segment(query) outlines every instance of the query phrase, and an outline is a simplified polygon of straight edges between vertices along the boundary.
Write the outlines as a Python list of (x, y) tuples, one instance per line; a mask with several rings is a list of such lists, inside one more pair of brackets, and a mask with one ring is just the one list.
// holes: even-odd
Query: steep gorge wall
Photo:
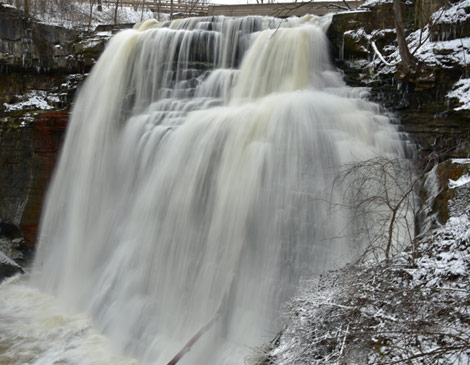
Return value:
[[(460, 52), (467, 52), (464, 41), (470, 37), (470, 18), (457, 23), (432, 23), (426, 28), (432, 13), (446, 2), (434, 0), (427, 2), (417, 1), (404, 6), (404, 21), (407, 32), (423, 30), (423, 48), (428, 47), (426, 55), (434, 57), (438, 61), (418, 59), (416, 70), (406, 77), (401, 76), (396, 66), (389, 67), (382, 63), (373, 48), (373, 42), (385, 58), (390, 58), (396, 48), (396, 38), (393, 7), (391, 3), (377, 4), (362, 12), (334, 14), (329, 34), (336, 63), (344, 72), (346, 81), (351, 85), (369, 88), (372, 99), (396, 114), (402, 126), (423, 156), (432, 153), (440, 153), (440, 161), (450, 157), (467, 157), (470, 153), (470, 110), (459, 109), (458, 101), (447, 96), (457, 82), (470, 74), (470, 62), (465, 64), (465, 53), (462, 62), (458, 62), (453, 51), (461, 57)], [(461, 42), (463, 50), (452, 50), (452, 40), (459, 48)]]
[(43, 201), (63, 139), (72, 102), (76, 90), (102, 51), (111, 32), (100, 35), (83, 33), (71, 30), (39, 23), (33, 20), (24, 18), (22, 13), (11, 7), (0, 4), (0, 249), (10, 251), (9, 256), (20, 257), (24, 254), (28, 255), (34, 247)]

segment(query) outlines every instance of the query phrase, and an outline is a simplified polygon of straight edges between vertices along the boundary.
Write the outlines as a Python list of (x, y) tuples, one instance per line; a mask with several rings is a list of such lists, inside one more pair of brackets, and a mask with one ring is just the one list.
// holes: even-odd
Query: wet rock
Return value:
[(418, 232), (424, 233), (430, 230), (446, 224), (449, 218), (469, 213), (470, 201), (470, 159), (450, 159), (434, 167), (427, 175), (424, 183), (420, 191), (420, 204), (422, 207), (418, 215)]
[[(372, 54), (370, 47), (370, 41), (373, 40), (380, 44), (378, 40), (384, 37), (395, 39), (394, 31), (389, 32), (395, 28), (393, 7), (393, 3), (377, 3), (372, 6), (362, 7), (360, 11), (348, 12), (341, 12), (333, 15), (331, 26), (329, 28), (327, 34), (332, 43), (334, 57), (340, 60), (353, 60), (358, 58), (358, 55), (366, 58)], [(403, 5), (403, 16), (405, 24), (410, 25), (414, 24), (414, 6), (408, 3)]]
[(13, 239), (10, 239), (4, 236), (0, 236), (0, 251), (5, 255), (16, 262), (21, 261), (25, 259), (25, 255), (22, 249), (22, 244), (24, 240), (22, 237)]
[(7, 278), (15, 275), (19, 273), (24, 273), (23, 269), (14, 261), (9, 258), (4, 254), (0, 251), (0, 282)]
[[(12, 239), (24, 236), (24, 240), (21, 244), (25, 250), (34, 245), (43, 201), (63, 139), (68, 118), (68, 110), (53, 111), (30, 113), (31, 122), (17, 125), (16, 122), (0, 123), (0, 219), (4, 222), (3, 227), (7, 225), (19, 227), (16, 236), (8, 235)], [(19, 113), (15, 118), (9, 117), (14, 119), (20, 117)]]
[(31, 149), (33, 153), (31, 164), (32, 179), (27, 201), (21, 219), (20, 226), (25, 239), (25, 243), (29, 248), (35, 244), (41, 210), (45, 196), (64, 137), (69, 115), (69, 110), (61, 110), (57, 111), (50, 111), (40, 114), (31, 125)]
[(111, 32), (93, 33), (79, 32), (70, 29), (39, 23), (31, 19), (26, 19), (21, 12), (16, 9), (0, 4), (0, 65), (4, 70), (7, 66), (10, 71), (20, 70), (41, 73), (61, 72), (68, 73), (88, 72), (103, 50), (107, 41), (111, 36)]
[(30, 69), (36, 72), (46, 71), (59, 69), (58, 65), (54, 62), (53, 51), (54, 45), (59, 44), (67, 45), (76, 38), (76, 32), (58, 27), (38, 23), (24, 18), (22, 13), (13, 8), (0, 5), (0, 17), (1, 21), (0, 32), (0, 63), (10, 66), (10, 68), (25, 69)]

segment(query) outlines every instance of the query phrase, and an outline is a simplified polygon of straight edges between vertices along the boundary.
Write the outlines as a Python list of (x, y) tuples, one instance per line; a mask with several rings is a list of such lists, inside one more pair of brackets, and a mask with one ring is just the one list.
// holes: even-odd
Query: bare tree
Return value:
[(92, 29), (91, 28), (93, 15), (93, 8), (95, 1), (96, 0), (90, 0), (90, 8), (89, 15), (88, 30)]
[(24, 13), (26, 18), (28, 18), (30, 15), (30, 0), (24, 0)]
[(401, 5), (400, 0), (393, 0), (394, 17), (398, 44), (399, 52), (401, 57), (401, 61), (400, 65), (401, 71), (405, 76), (409, 74), (411, 70), (415, 65), (416, 61), (413, 55), (410, 53), (406, 39), (404, 28), (403, 18)]
[(118, 21), (118, 14), (119, 0), (115, 0), (115, 4), (114, 17), (114, 24), (116, 25)]
[(389, 263), (394, 253), (400, 252), (404, 245), (412, 241), (414, 237), (414, 221), (417, 209), (416, 202), (416, 188), (419, 181), (421, 181), (422, 174), (417, 174), (409, 160), (401, 159), (392, 159), (380, 157), (345, 166), (335, 180), (335, 185), (341, 185), (346, 192), (344, 203), (340, 204), (340, 209), (348, 208), (353, 216), (353, 239), (366, 247), (359, 247), (364, 253), (360, 256), (367, 258), (374, 257), (379, 260), (384, 259)]

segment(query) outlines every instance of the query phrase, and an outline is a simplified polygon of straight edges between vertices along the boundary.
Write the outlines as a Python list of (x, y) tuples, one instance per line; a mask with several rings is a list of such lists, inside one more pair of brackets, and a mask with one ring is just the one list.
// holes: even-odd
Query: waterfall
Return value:
[(330, 209), (332, 203), (340, 202), (342, 194), (332, 183), (340, 165), (380, 156), (402, 156), (400, 136), (387, 117), (378, 114), (378, 107), (364, 100), (364, 90), (349, 88), (329, 61), (326, 33), (330, 18), (305, 17), (286, 20), (256, 17), (234, 19), (221, 17), (178, 20), (168, 23), (146, 22), (114, 36), (79, 92), (43, 213), (39, 245), (31, 277), (34, 286), (58, 298), (65, 307), (89, 314), (95, 328), (107, 337), (116, 348), (145, 364), (166, 364), (208, 321), (216, 320), (183, 358), (181, 364), (240, 364), (252, 348), (274, 337), (280, 329), (279, 317), (286, 300), (294, 294), (299, 282), (325, 269), (339, 267), (355, 255), (349, 239), (349, 212)]

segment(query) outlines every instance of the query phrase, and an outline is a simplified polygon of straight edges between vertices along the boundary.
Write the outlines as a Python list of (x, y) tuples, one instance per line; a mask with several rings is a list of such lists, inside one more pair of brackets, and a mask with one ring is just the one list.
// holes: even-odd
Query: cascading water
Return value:
[[(241, 19), (219, 18), (186, 19), (166, 24), (148, 22), (115, 35), (79, 93), (43, 215), (39, 246), (30, 280), (42, 291), (57, 296), (63, 305), (88, 314), (99, 331), (111, 339), (112, 346), (144, 363), (165, 364), (208, 322), (214, 322), (181, 360), (181, 364), (241, 364), (249, 349), (272, 338), (279, 329), (279, 311), (286, 299), (293, 295), (299, 282), (324, 269), (342, 265), (354, 254), (348, 239), (349, 213), (328, 210), (329, 204), (340, 201), (342, 194), (331, 185), (339, 165), (373, 157), (402, 155), (402, 146), (396, 129), (374, 106), (361, 99), (362, 91), (346, 87), (329, 63), (325, 33), (330, 19), (312, 17), (281, 19), (250, 17)], [(37, 363), (48, 363), (52, 359), (81, 363), (80, 346), (67, 344), (60, 352), (38, 350), (30, 357)], [(74, 347), (77, 359), (68, 357), (66, 347)], [(15, 334), (0, 323), (0, 333)]]

